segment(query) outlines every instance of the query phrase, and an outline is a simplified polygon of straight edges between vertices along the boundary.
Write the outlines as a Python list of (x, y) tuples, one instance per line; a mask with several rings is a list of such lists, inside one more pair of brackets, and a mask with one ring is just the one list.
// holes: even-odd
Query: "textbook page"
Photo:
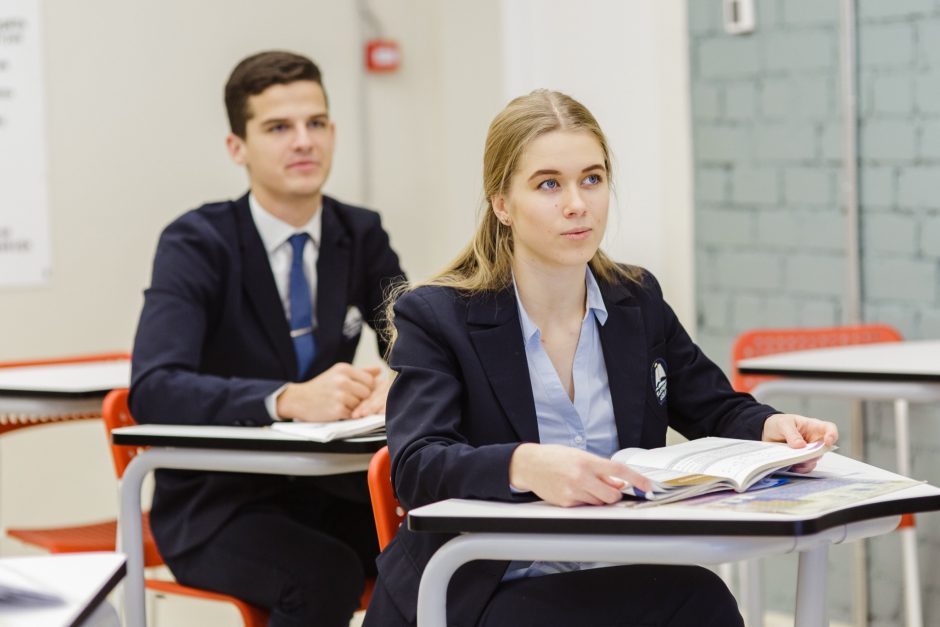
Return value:
[(374, 414), (356, 419), (350, 419), (328, 422), (276, 422), (271, 425), (272, 430), (287, 433), (320, 442), (324, 442), (377, 432), (385, 428), (385, 414)]

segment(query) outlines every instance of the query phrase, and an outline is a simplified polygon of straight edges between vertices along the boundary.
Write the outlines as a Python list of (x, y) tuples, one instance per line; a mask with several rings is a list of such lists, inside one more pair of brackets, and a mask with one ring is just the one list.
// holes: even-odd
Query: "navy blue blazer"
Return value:
[[(401, 297), (394, 308), (398, 335), (389, 363), (399, 374), (391, 388), (387, 408), (387, 424), (394, 488), (403, 508), (410, 509), (447, 498), (473, 498), (511, 501), (521, 498), (510, 491), (509, 462), (516, 447), (523, 442), (539, 442), (538, 426), (514, 290), (466, 296), (444, 287), (421, 287)], [(640, 282), (599, 283), (608, 313), (607, 323), (599, 327), (620, 447), (657, 447), (665, 444), (667, 424), (689, 438), (717, 435), (760, 440), (764, 420), (778, 411), (732, 389), (725, 375), (692, 341), (663, 297), (657, 281), (646, 272)], [(451, 535), (418, 533), (402, 528), (378, 559), (380, 583), (390, 593), (373, 597), (375, 614), (381, 624), (414, 624), (419, 580), (428, 559)], [(474, 625), (506, 569), (507, 562), (478, 561), (460, 568), (452, 581), (453, 598), (448, 598), (449, 614), (459, 625)], [(661, 370), (665, 371), (666, 385), (663, 389)]]
[[(263, 243), (252, 219), (247, 194), (238, 200), (208, 204), (184, 214), (163, 231), (158, 246), (133, 349), (130, 409), (140, 423), (234, 425), (263, 425), (272, 423), (263, 400), (286, 382), (298, 380), (296, 359), (287, 321)], [(405, 278), (377, 213), (323, 197), (322, 230), (317, 267), (317, 354), (309, 376), (316, 375), (338, 362), (352, 361), (360, 335), (358, 326), (344, 323), (353, 307), (373, 329), (382, 326), (384, 296), (389, 285)], [(151, 518), (152, 528), (163, 554), (176, 555), (204, 541), (244, 503), (271, 495), (280, 486), (279, 479), (260, 475), (158, 471)], [(380, 349), (384, 355), (383, 334), (379, 334)]]

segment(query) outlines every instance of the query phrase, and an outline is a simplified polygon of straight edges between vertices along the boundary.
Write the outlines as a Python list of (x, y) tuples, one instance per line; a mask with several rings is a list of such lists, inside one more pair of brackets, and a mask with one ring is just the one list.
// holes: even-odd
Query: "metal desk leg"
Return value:
[[(757, 555), (774, 555), (792, 552), (798, 546), (794, 537), (646, 536), (616, 536), (570, 534), (472, 533), (453, 538), (439, 548), (427, 563), (419, 585), (417, 613), (418, 627), (444, 627), (446, 623), (446, 592), (452, 574), (464, 563), (480, 559), (513, 560), (600, 561), (625, 564), (713, 564), (731, 561), (753, 560)], [(841, 528), (807, 540), (812, 545), (843, 539), (846, 532)], [(887, 529), (877, 528), (882, 533), (892, 528), (897, 521), (890, 521), (892, 525)], [(812, 626), (824, 624), (815, 621)]]
[(795, 625), (802, 627), (823, 627), (828, 625), (826, 597), (828, 544), (821, 544), (799, 553), (799, 560), (795, 618)]
[[(901, 536), (903, 575), (905, 598), (905, 614), (907, 627), (922, 627), (923, 622), (920, 592), (919, 563), (918, 565), (916, 529), (912, 515), (903, 519), (899, 531)], [(905, 476), (910, 476), (909, 402), (904, 399), (896, 399), (894, 403), (897, 462), (897, 472)]]
[(756, 559), (739, 562), (739, 576), (740, 588), (745, 610), (744, 616), (747, 627), (763, 627), (764, 623), (762, 560)]
[(144, 479), (151, 469), (141, 455), (134, 458), (127, 467), (120, 483), (120, 510), (118, 536), (118, 551), (124, 552), (127, 557), (127, 564), (124, 585), (124, 608), (126, 627), (146, 627), (144, 580), (144, 563), (141, 512), (141, 488)]

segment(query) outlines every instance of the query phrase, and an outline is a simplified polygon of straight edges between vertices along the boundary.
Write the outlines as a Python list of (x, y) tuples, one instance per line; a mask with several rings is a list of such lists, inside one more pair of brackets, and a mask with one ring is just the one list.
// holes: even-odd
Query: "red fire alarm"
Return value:
[(392, 72), (399, 68), (401, 60), (401, 54), (397, 42), (393, 40), (378, 39), (368, 40), (366, 47), (366, 66), (368, 71), (373, 72)]

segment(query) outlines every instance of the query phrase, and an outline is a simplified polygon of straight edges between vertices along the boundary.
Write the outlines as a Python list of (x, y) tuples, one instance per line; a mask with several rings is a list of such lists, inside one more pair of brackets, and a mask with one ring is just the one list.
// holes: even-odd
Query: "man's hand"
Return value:
[[(831, 447), (838, 441), (838, 430), (835, 423), (793, 414), (775, 414), (766, 419), (763, 427), (762, 440), (772, 442), (785, 442), (792, 448), (804, 448), (808, 442), (822, 441)], [(794, 472), (810, 472), (817, 465), (815, 460), (795, 465), (789, 469)]]
[(510, 483), (516, 489), (533, 492), (548, 503), (566, 507), (584, 504), (600, 505), (614, 503), (622, 498), (621, 488), (625, 485), (618, 477), (645, 491), (649, 489), (649, 480), (626, 466), (581, 450), (561, 445), (544, 445), (532, 443), (524, 443), (515, 449), (510, 464)]
[(392, 377), (384, 376), (379, 375), (376, 379), (374, 388), (372, 393), (357, 406), (352, 412), (351, 418), (360, 418), (374, 414), (381, 414), (385, 413), (386, 403)]
[(312, 379), (301, 383), (289, 383), (276, 400), (276, 411), (278, 416), (304, 422), (324, 422), (351, 418), (354, 410), (374, 393), (381, 369), (376, 367), (359, 368), (346, 363), (339, 363)]

